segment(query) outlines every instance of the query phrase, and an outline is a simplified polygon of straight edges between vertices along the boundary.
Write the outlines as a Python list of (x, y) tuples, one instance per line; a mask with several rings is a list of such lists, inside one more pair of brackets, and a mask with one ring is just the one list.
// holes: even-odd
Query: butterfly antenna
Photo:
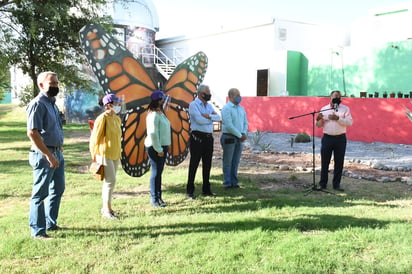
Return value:
[(158, 85), (158, 90), (163, 90), (163, 83), (159, 81), (158, 80), (157, 87)]

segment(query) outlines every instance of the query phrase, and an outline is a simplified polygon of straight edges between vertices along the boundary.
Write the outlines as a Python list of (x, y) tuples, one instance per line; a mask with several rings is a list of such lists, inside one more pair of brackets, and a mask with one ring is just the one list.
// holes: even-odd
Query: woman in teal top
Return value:
[(144, 143), (148, 154), (152, 170), (150, 180), (151, 205), (154, 207), (164, 207), (167, 205), (162, 199), (161, 183), (162, 179), (162, 174), (166, 158), (166, 154), (171, 143), (171, 132), (170, 123), (164, 113), (163, 106), (166, 99), (165, 94), (161, 91), (155, 90), (151, 96), (151, 102), (148, 108), (148, 113), (146, 119), (146, 130), (147, 136)]

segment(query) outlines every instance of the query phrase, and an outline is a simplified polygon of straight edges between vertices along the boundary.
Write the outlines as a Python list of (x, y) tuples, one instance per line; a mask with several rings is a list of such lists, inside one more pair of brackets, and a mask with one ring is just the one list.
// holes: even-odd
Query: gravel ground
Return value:
[[(396, 144), (377, 142), (370, 143), (355, 141), (348, 141), (345, 159), (348, 161), (363, 163), (371, 166), (375, 165), (376, 166), (381, 165), (392, 168), (403, 168), (412, 169), (412, 145)], [(271, 149), (277, 152), (294, 152), (298, 153), (303, 152), (308, 153), (312, 153), (312, 141), (308, 143), (296, 143), (291, 141), (297, 134), (264, 132), (261, 136), (259, 143), (261, 147), (253, 145), (253, 144), (257, 137), (255, 133), (249, 133), (248, 144), (258, 150), (266, 145), (270, 145)], [(315, 137), (315, 154), (320, 154), (321, 138)]]

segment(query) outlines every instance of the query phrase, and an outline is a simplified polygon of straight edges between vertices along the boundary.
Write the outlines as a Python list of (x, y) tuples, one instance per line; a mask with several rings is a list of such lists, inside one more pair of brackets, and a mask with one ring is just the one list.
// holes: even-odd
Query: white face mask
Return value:
[(120, 113), (121, 109), (121, 106), (117, 105), (113, 106), (113, 109), (116, 114)]

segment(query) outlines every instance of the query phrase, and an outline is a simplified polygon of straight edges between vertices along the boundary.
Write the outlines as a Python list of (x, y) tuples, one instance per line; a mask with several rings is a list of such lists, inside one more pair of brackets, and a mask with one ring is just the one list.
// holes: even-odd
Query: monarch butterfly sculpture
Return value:
[[(122, 122), (122, 155), (121, 160), (123, 168), (128, 175), (135, 177), (139, 177), (146, 173), (150, 167), (147, 154), (144, 147), (144, 140), (146, 136), (146, 123), (147, 107), (150, 102), (150, 94), (158, 88), (140, 60), (134, 58), (132, 53), (111, 36), (99, 25), (90, 24), (83, 27), (80, 31), (80, 41), (86, 56), (105, 93), (114, 93), (119, 96), (124, 95), (127, 111)], [(193, 101), (197, 87), (203, 81), (207, 68), (207, 57), (203, 52), (199, 52), (178, 65), (164, 86), (164, 91), (171, 99), (166, 115), (171, 124), (172, 140), (171, 149), (166, 158), (166, 164), (175, 166), (181, 163), (186, 157), (188, 153), (189, 131), (190, 121), (188, 111), (189, 103)]]

